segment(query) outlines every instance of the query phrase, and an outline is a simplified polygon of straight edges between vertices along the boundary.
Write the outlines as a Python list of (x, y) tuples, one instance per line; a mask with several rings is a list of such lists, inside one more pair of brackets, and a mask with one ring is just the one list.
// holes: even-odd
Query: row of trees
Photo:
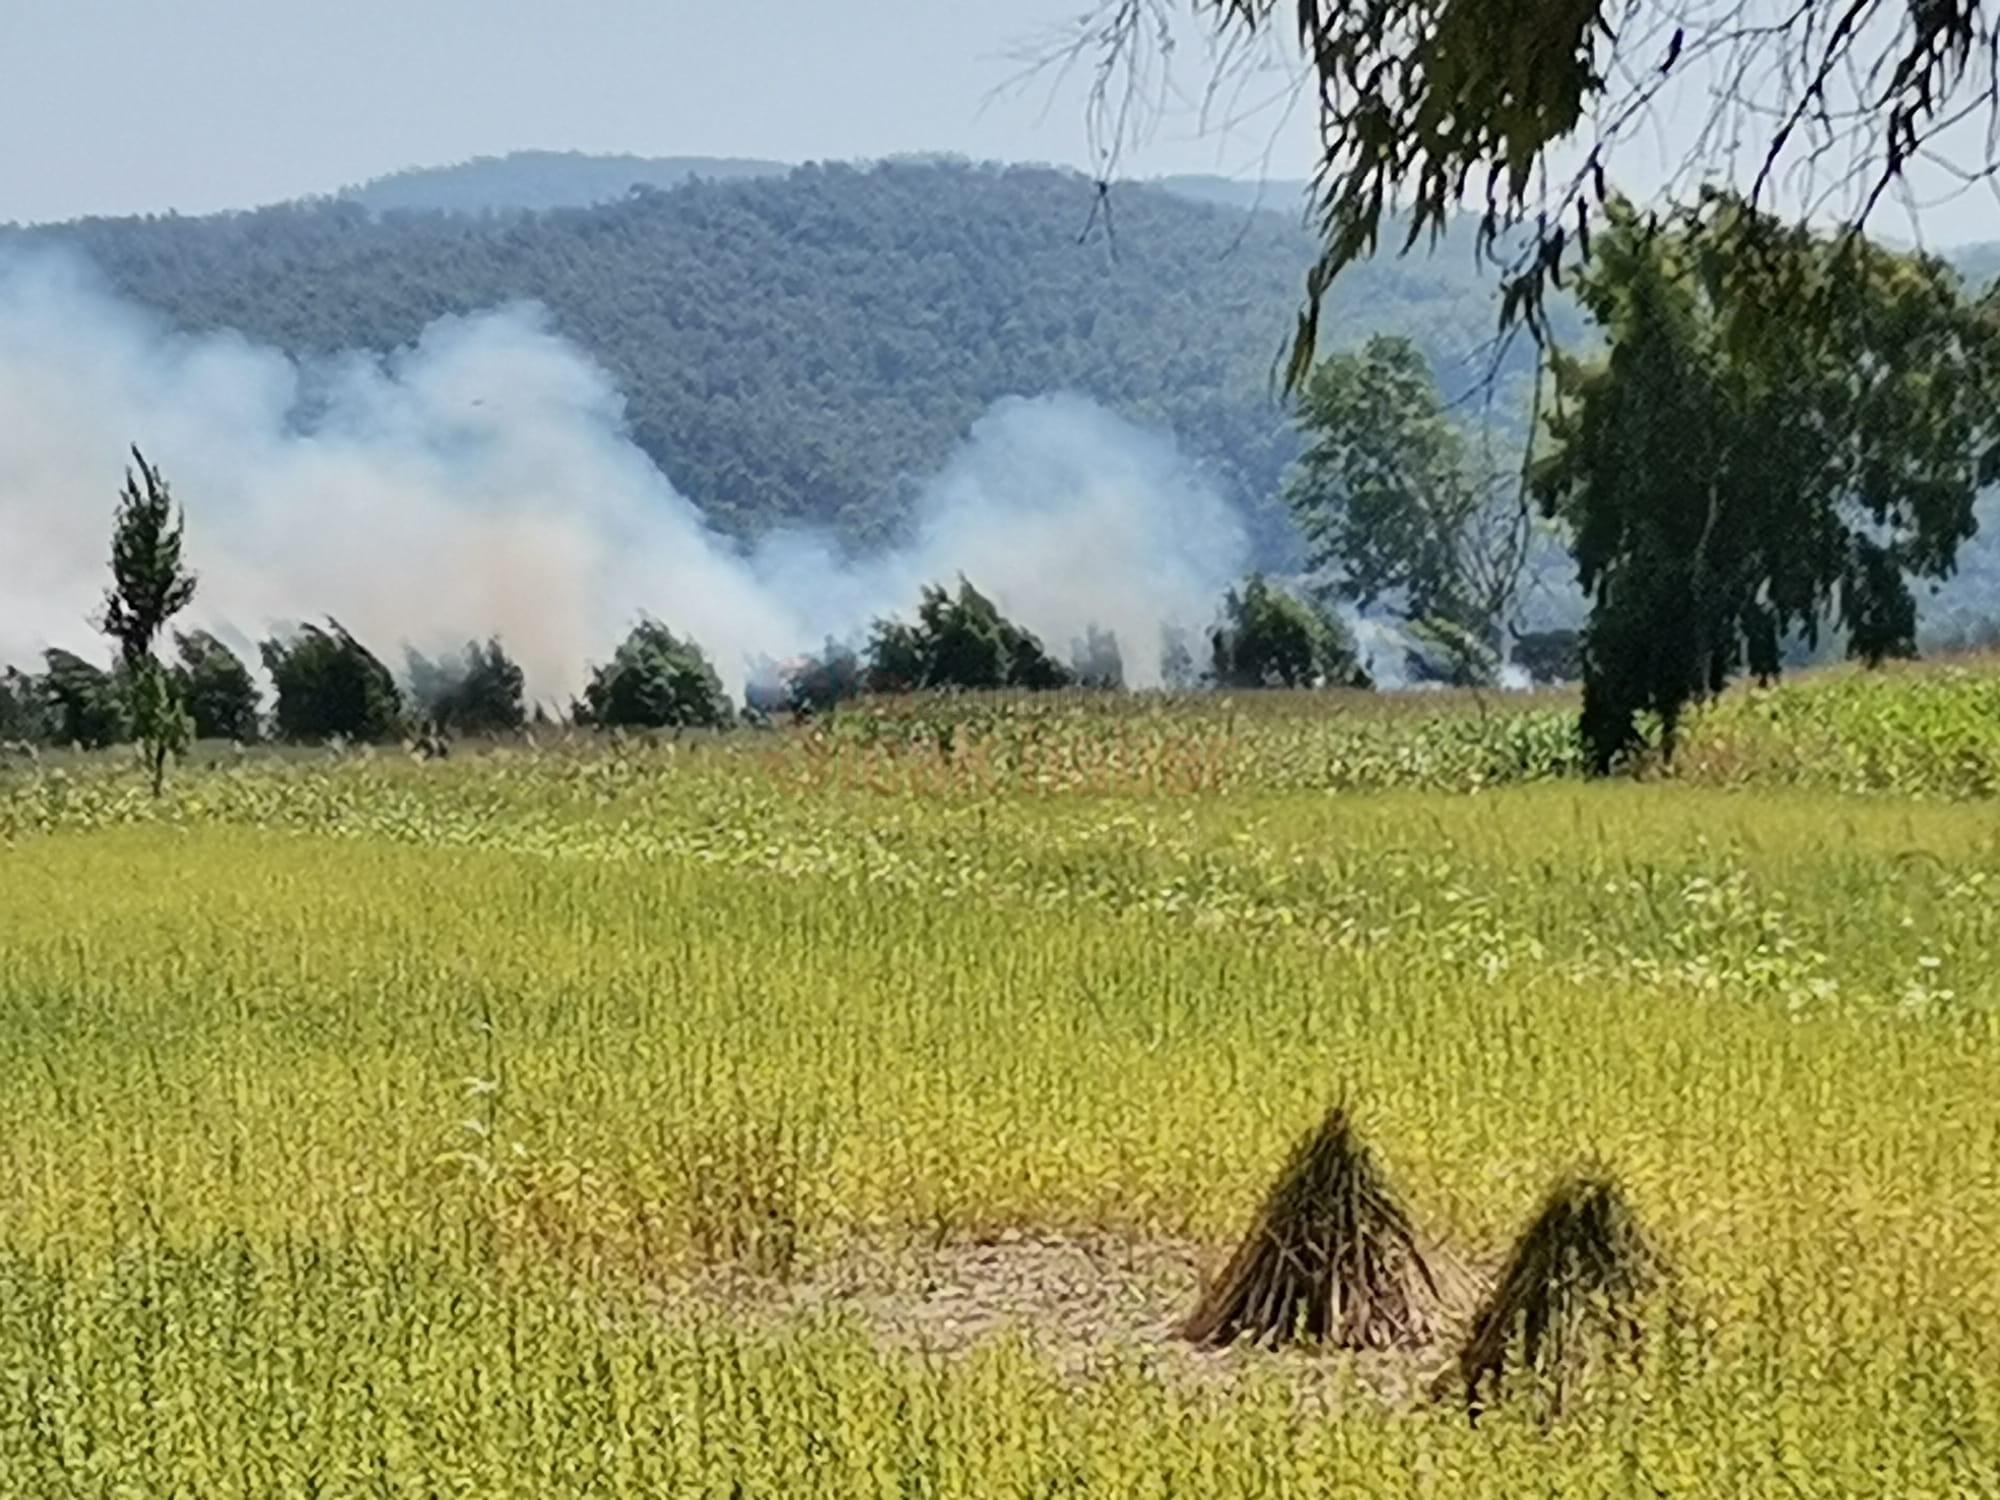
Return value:
[[(180, 562), (182, 524), (162, 476), (135, 452), (139, 467), (121, 499), (113, 545), (114, 579), (102, 623), (122, 649), (108, 669), (62, 649), (49, 650), (42, 674), (0, 673), (0, 738), (96, 748), (135, 741), (144, 747), (157, 786), (168, 758), (196, 739), (380, 742), (414, 734), (495, 735), (519, 730), (528, 722), (523, 673), (497, 639), (468, 643), (459, 659), (439, 661), (408, 651), (402, 680), (337, 620), (305, 625), (261, 643), (259, 655), (273, 692), (268, 717), (258, 682), (242, 658), (208, 631), (173, 632), (176, 660), (163, 663), (153, 651), (168, 618), (192, 600), (196, 581)], [(1123, 652), (1114, 632), (1092, 625), (1074, 642), (1067, 665), (962, 577), (954, 593), (936, 585), (923, 589), (913, 620), (886, 617), (874, 623), (863, 653), (831, 641), (819, 655), (761, 672), (746, 698), (751, 711), (821, 712), (862, 693), (998, 689), (1123, 688)], [(1329, 609), (1254, 575), (1225, 595), (1209, 637), (1207, 669), (1199, 668), (1183, 634), (1167, 629), (1161, 643), (1165, 683), (1174, 688), (1369, 685), (1350, 636)], [(607, 663), (595, 668), (569, 716), (578, 725), (639, 728), (724, 728), (736, 721), (736, 710), (703, 648), (654, 620), (641, 620)]]
[(1916, 654), (1917, 613), (1910, 580), (1945, 578), (1975, 530), (1979, 490), (2000, 481), (2000, 284), (1976, 298), (1944, 261), (1786, 225), (1720, 193), (1695, 208), (1666, 218), (1611, 203), (1604, 232), (1573, 287), (1603, 336), (1594, 354), (1551, 354), (1544, 407), (1500, 459), (1474, 442), (1441, 400), (1423, 359), (1405, 339), (1381, 338), (1320, 363), (1304, 383), (1297, 414), (1308, 444), (1285, 489), (1323, 584), (1357, 603), (1399, 610), (1421, 646), (1417, 666), (1457, 681), (1489, 680), (1510, 653), (1556, 664), (1568, 642), (1520, 629), (1524, 563), (1537, 544), (1567, 547), (1589, 610), (1576, 655), (1585, 688), (1579, 730), (1594, 764), (1605, 771), (1652, 742), (1670, 759), (1684, 713), (1745, 671), (1765, 681), (1834, 632), (1848, 655), (1869, 663)]
[[(1517, 615), (1524, 563), (1540, 527), (1569, 549), (1590, 610), (1577, 654), (1585, 685), (1580, 730), (1595, 764), (1606, 770), (1656, 737), (1669, 756), (1684, 712), (1741, 673), (1774, 677), (1791, 649), (1836, 630), (1848, 653), (1870, 663), (1915, 652), (1914, 578), (1943, 577), (1974, 530), (1977, 493), (2000, 479), (2000, 288), (1976, 300), (1942, 261), (1784, 227), (1741, 204), (1703, 203), (1701, 232), (1618, 206), (1576, 289), (1604, 336), (1598, 353), (1552, 358), (1549, 401), (1520, 451), (1498, 462), (1460, 428), (1413, 346), (1386, 337), (1321, 364), (1309, 378), (1298, 410), (1307, 446), (1285, 489), (1321, 577), (1303, 598), (1254, 576), (1226, 596), (1201, 671), (1183, 639), (1162, 643), (1167, 682), (1254, 686), (1363, 681), (1351, 642), (1326, 604), (1331, 596), (1401, 611), (1432, 674), (1472, 683), (1492, 678), (1509, 645), (1528, 646)], [(209, 634), (173, 634), (178, 662), (162, 662), (158, 646), (197, 586), (181, 562), (182, 524), (163, 477), (137, 453), (118, 503), (102, 627), (118, 652), (109, 670), (53, 651), (40, 678), (0, 678), (0, 726), (11, 736), (101, 744), (128, 737), (143, 745), (157, 785), (169, 757), (197, 734), (247, 738), (258, 726), (257, 688), (245, 665)], [(861, 692), (1114, 685), (1124, 678), (1120, 643), (1097, 628), (1075, 643), (1067, 666), (962, 578), (956, 591), (926, 587), (912, 619), (878, 620), (861, 654), (837, 646), (779, 675), (788, 706), (812, 711)], [(461, 663), (410, 658), (408, 700), (387, 667), (332, 621), (265, 643), (260, 656), (275, 691), (270, 727), (285, 739), (388, 738), (415, 719), (467, 733), (506, 731), (524, 722), (521, 673), (497, 642), (469, 646)], [(735, 712), (701, 648), (649, 620), (594, 674), (572, 713), (579, 722), (611, 726), (724, 726)], [(1553, 663), (1568, 644), (1545, 632), (1533, 645)]]
[[(409, 651), (404, 683), (336, 620), (264, 642), (259, 655), (275, 690), (267, 722), (257, 681), (242, 659), (208, 631), (175, 634), (178, 661), (162, 669), (190, 733), (167, 744), (170, 753), (191, 737), (252, 743), (266, 736), (296, 742), (381, 741), (428, 731), (485, 736), (518, 731), (528, 722), (523, 674), (498, 640), (469, 643), (458, 661), (435, 661)], [(865, 655), (833, 641), (818, 655), (766, 671), (745, 696), (753, 709), (817, 713), (866, 692), (1125, 686), (1122, 652), (1114, 633), (1094, 626), (1076, 641), (1067, 667), (964, 580), (955, 595), (926, 588), (915, 623), (878, 621)], [(1197, 668), (1181, 633), (1168, 628), (1162, 640), (1168, 687), (1368, 685), (1349, 637), (1332, 615), (1255, 575), (1226, 596), (1206, 672)], [(736, 711), (701, 646), (648, 619), (637, 624), (609, 662), (595, 670), (569, 715), (576, 724), (603, 727), (729, 727)], [(0, 672), (0, 739), (98, 748), (145, 739), (141, 677), (122, 661), (107, 670), (61, 648), (52, 649), (40, 676)]]
[[(1115, 690), (1126, 686), (1123, 650), (1114, 632), (1094, 624), (1072, 642), (1069, 663), (1058, 661), (1035, 635), (1003, 615), (994, 603), (961, 576), (955, 593), (935, 585), (924, 588), (914, 622), (890, 617), (875, 621), (864, 653), (830, 640), (820, 654), (781, 666), (768, 663), (750, 692), (753, 707), (811, 714), (866, 692), (887, 694), (943, 690), (1046, 690), (1070, 687)], [(1208, 666), (1198, 667), (1183, 630), (1163, 626), (1160, 648), (1162, 684), (1169, 688), (1372, 687), (1350, 634), (1330, 608), (1254, 574), (1225, 594), (1208, 640)]]
[[(65, 650), (53, 649), (44, 654), (44, 672), (34, 677), (11, 667), (0, 672), (0, 739), (97, 747), (134, 739), (139, 698), (135, 676), (121, 659), (109, 671)], [(175, 633), (178, 661), (164, 668), (194, 738), (252, 741), (259, 737), (259, 690), (249, 671), (235, 654), (208, 632)]]
[[(323, 627), (309, 624), (262, 644), (259, 656), (275, 690), (267, 719), (258, 682), (241, 657), (208, 631), (174, 632), (176, 661), (133, 663), (122, 655), (107, 669), (62, 648), (46, 651), (41, 674), (0, 670), (0, 739), (95, 748), (132, 741), (171, 754), (193, 739), (322, 741), (337, 738), (378, 741), (430, 730), (467, 734), (504, 733), (527, 723), (521, 671), (497, 640), (467, 645), (462, 661), (434, 662), (410, 652), (406, 687), (336, 620)], [(184, 734), (173, 731), (163, 700), (186, 719)]]

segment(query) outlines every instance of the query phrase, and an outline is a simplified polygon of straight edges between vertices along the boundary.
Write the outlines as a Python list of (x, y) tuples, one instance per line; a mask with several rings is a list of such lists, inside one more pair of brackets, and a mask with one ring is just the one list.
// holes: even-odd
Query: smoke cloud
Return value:
[(0, 262), (0, 661), (28, 665), (50, 644), (103, 656), (89, 618), (101, 599), (113, 499), (129, 442), (165, 471), (188, 515), (188, 553), (202, 584), (182, 626), (203, 625), (240, 648), (292, 621), (335, 615), (393, 666), (405, 644), (434, 655), (498, 632), (540, 701), (565, 699), (643, 613), (701, 642), (733, 689), (755, 661), (816, 649), (827, 636), (857, 642), (874, 616), (911, 610), (921, 584), (966, 575), (1061, 657), (1090, 622), (1116, 630), (1134, 683), (1156, 679), (1161, 625), (1202, 628), (1249, 553), (1237, 516), (1180, 461), (1171, 444), (1070, 395), (1012, 398), (994, 404), (922, 497), (905, 547), (853, 560), (822, 536), (790, 532), (745, 549), (718, 535), (625, 433), (623, 399), (610, 378), (526, 304), (434, 323), (410, 349), (302, 364), (234, 334), (185, 335), (105, 290), (91, 269), (68, 257), (43, 255)]

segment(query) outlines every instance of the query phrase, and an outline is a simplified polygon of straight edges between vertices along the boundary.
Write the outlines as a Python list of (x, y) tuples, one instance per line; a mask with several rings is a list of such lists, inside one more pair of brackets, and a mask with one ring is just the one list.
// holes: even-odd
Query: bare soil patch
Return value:
[(661, 1291), (670, 1311), (675, 1307), (770, 1325), (834, 1316), (853, 1320), (884, 1348), (935, 1357), (960, 1356), (987, 1340), (1020, 1339), (1068, 1377), (1087, 1378), (1114, 1364), (1137, 1365), (1177, 1382), (1229, 1386), (1251, 1378), (1277, 1378), (1318, 1405), (1355, 1379), (1390, 1401), (1414, 1400), (1450, 1362), (1451, 1331), (1422, 1347), (1350, 1352), (1315, 1344), (1268, 1350), (1242, 1340), (1221, 1348), (1203, 1348), (1182, 1337), (1182, 1329), (1204, 1291), (1204, 1275), (1222, 1267), (1227, 1249), (1175, 1240), (1137, 1240), (1022, 1232), (941, 1247), (857, 1244), (798, 1279), (782, 1283), (717, 1268)]

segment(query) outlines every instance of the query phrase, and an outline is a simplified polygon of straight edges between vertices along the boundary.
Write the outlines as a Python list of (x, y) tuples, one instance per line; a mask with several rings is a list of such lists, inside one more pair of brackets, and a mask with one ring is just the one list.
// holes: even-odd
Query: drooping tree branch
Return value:
[(1312, 176), (1312, 215), (1322, 243), (1282, 371), (1293, 388), (1311, 366), (1322, 300), (1338, 275), (1390, 239), (1404, 250), (1438, 237), (1461, 216), (1474, 223), (1477, 250), (1500, 280), (1501, 327), (1546, 334), (1545, 294), (1585, 259), (1614, 184), (1637, 175), (1644, 146), (1683, 141), (1658, 190), (1688, 200), (1704, 185), (1735, 186), (1754, 207), (1859, 233), (1893, 190), (1921, 228), (1914, 168), (1962, 190), (2000, 190), (2000, 20), (1994, 0), (1283, 0), (1102, 0), (1043, 56), (1092, 68), (1087, 117), (1095, 168), (1106, 183), (1166, 99), (1174, 97), (1175, 20), (1190, 6), (1210, 42), (1203, 105), (1243, 93), (1246, 76), (1289, 78), (1315, 111), (1319, 149)]

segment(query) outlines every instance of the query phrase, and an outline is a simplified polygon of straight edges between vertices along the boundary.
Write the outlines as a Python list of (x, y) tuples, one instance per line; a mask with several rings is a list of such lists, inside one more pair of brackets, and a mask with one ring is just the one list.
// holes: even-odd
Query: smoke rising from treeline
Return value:
[(414, 346), (383, 356), (354, 354), (303, 364), (230, 333), (187, 335), (106, 290), (87, 266), (65, 256), (0, 261), (0, 660), (29, 666), (49, 644), (101, 655), (90, 621), (102, 593), (113, 497), (132, 441), (165, 471), (188, 514), (188, 549), (202, 586), (185, 620), (242, 646), (293, 621), (334, 615), (390, 662), (408, 645), (435, 655), (496, 632), (525, 669), (531, 698), (565, 699), (643, 613), (700, 642), (733, 688), (756, 661), (815, 649), (829, 636), (858, 642), (872, 617), (911, 610), (922, 584), (965, 574), (1060, 656), (1092, 623), (1116, 631), (1133, 684), (1156, 681), (1162, 623), (1200, 630), (1248, 556), (1244, 533), (1229, 506), (1191, 475), (1170, 444), (1074, 396), (999, 400), (923, 493), (905, 546), (858, 561), (815, 534), (777, 534), (747, 550), (716, 534), (625, 433), (622, 398), (608, 375), (555, 333), (532, 304), (436, 322)]

